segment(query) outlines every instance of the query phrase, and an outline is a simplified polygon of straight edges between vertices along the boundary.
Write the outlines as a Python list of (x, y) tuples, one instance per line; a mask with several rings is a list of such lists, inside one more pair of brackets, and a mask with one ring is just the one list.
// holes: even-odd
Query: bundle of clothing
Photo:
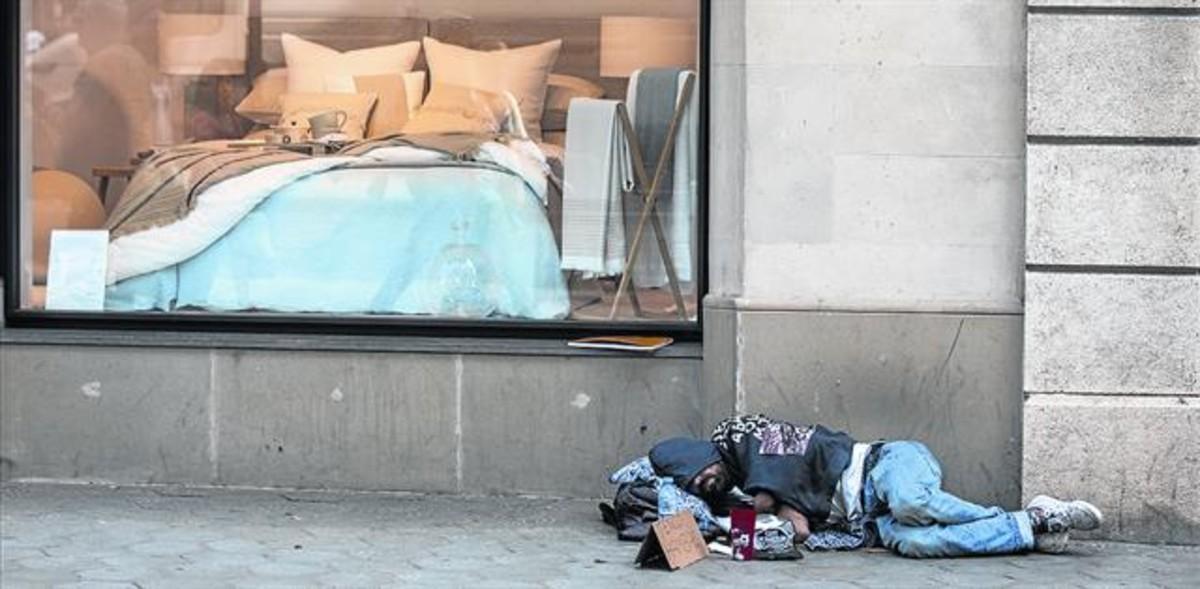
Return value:
[[(600, 510), (604, 521), (616, 529), (618, 539), (624, 541), (644, 541), (654, 522), (684, 512), (690, 512), (707, 541), (728, 535), (731, 525), (728, 510), (737, 507), (751, 507), (753, 499), (736, 488), (721, 501), (716, 510), (701, 498), (686, 491), (672, 479), (657, 474), (649, 457), (640, 457), (609, 475), (609, 482), (617, 487), (612, 502), (600, 503)], [(771, 515), (759, 515), (754, 540), (756, 558), (765, 560), (799, 558), (793, 547), (795, 532), (791, 522)], [(862, 547), (865, 540), (860, 530), (823, 529), (812, 533), (802, 546), (810, 551), (851, 550)]]

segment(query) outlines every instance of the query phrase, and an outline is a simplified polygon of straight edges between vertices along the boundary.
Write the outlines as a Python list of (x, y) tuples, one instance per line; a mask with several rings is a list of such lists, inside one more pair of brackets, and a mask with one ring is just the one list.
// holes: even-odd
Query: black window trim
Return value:
[(137, 330), (142, 331), (441, 337), (532, 339), (565, 339), (608, 334), (667, 335), (679, 341), (700, 342), (703, 331), (703, 302), (708, 290), (709, 139), (710, 116), (711, 0), (699, 0), (700, 139), (699, 144), (700, 175), (698, 179), (697, 319), (689, 322), (591, 322), (497, 319), (469, 320), (381, 315), (292, 314), (277, 313), (249, 314), (197, 312), (154, 313), (91, 312), (67, 312), (21, 309), (20, 304), (20, 228), (21, 200), (20, 171), (21, 159), (20, 126), (22, 58), (21, 1), (4, 2), (8, 62), (4, 74), (7, 91), (0, 93), (4, 113), (0, 118), (0, 135), (4, 140), (0, 176), (4, 181), (0, 219), (0, 230), (5, 234), (2, 270), (4, 297), (4, 327), (109, 331)]

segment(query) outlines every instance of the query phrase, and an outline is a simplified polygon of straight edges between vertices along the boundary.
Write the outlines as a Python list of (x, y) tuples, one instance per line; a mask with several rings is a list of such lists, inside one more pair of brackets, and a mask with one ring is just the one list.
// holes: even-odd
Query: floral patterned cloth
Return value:
[(722, 447), (740, 444), (746, 435), (754, 436), (759, 442), (759, 454), (764, 455), (786, 456), (793, 455), (802, 455), (807, 451), (808, 443), (814, 430), (814, 426), (798, 426), (786, 422), (773, 420), (761, 414), (759, 415), (744, 415), (725, 420), (719, 424), (712, 434), (712, 441)]

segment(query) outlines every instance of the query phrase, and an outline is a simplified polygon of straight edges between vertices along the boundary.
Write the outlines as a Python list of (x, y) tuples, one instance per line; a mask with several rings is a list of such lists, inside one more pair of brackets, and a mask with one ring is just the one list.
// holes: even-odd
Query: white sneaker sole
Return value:
[(1069, 543), (1069, 533), (1063, 532), (1061, 533), (1053, 533), (1043, 534), (1035, 536), (1035, 551), (1042, 553), (1053, 554), (1062, 554), (1067, 551)]

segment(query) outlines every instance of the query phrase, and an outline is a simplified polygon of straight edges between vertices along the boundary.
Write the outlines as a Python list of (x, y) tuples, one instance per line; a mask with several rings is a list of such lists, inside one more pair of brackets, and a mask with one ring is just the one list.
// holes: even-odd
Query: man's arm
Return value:
[(757, 513), (773, 513), (782, 518), (792, 521), (796, 534), (796, 543), (805, 541), (811, 533), (807, 517), (797, 510), (785, 504), (779, 503), (775, 498), (773, 494), (767, 491), (760, 491), (754, 497), (754, 508)]
[(761, 491), (754, 496), (754, 508), (757, 513), (761, 513), (774, 514), (776, 511), (776, 501), (773, 495), (769, 492), (765, 491)]
[(779, 509), (778, 516), (792, 521), (795, 529), (796, 536), (795, 540), (797, 543), (804, 542), (811, 534), (808, 519), (799, 511), (783, 503)]

